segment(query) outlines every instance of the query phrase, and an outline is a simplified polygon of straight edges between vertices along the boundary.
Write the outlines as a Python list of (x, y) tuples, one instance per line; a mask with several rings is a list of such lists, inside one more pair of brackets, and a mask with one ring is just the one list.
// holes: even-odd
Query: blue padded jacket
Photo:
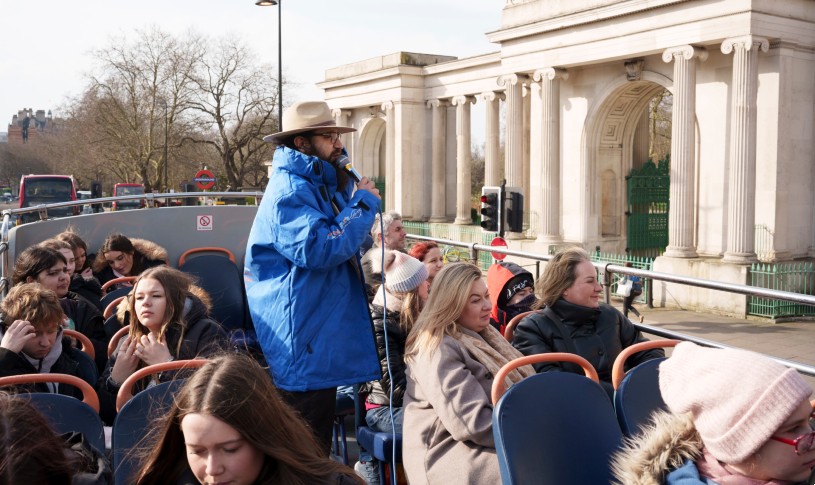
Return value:
[[(244, 274), (248, 303), (259, 341), (277, 386), (288, 391), (308, 391), (381, 379), (362, 273), (359, 269), (359, 248), (370, 231), (380, 200), (367, 190), (353, 193), (353, 183), (337, 193), (337, 171), (326, 161), (280, 146), (275, 152), (272, 173), (250, 233), (247, 245)], [(332, 200), (340, 212), (336, 216), (331, 204)]]

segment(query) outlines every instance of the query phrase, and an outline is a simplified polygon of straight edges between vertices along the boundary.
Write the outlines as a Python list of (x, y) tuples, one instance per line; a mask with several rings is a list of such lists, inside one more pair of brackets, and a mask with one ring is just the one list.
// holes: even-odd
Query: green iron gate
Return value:
[(626, 177), (627, 187), (627, 253), (633, 256), (655, 258), (663, 253), (668, 243), (668, 221), (670, 180), (669, 169), (670, 158), (666, 157), (656, 165), (649, 159), (640, 169), (632, 169), (630, 174)]

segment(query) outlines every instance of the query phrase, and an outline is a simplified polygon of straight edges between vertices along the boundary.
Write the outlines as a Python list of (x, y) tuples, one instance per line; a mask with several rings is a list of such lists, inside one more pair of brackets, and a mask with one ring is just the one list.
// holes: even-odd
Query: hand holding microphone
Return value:
[(361, 175), (353, 166), (347, 156), (343, 154), (337, 159), (336, 164), (337, 167), (342, 170), (355, 181), (358, 190), (367, 190), (376, 196), (381, 199), (380, 193), (373, 182), (366, 177)]

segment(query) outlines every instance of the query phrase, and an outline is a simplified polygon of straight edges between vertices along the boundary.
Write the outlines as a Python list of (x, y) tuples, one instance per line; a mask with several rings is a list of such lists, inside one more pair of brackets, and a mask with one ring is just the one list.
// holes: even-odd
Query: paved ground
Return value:
[[(815, 367), (815, 321), (793, 321), (781, 323), (773, 323), (769, 320), (745, 320), (697, 312), (656, 308), (650, 310), (644, 304), (636, 307), (646, 317), (643, 323), (738, 347), (743, 348), (780, 358), (795, 361), (802, 364)], [(807, 379), (815, 389), (815, 377), (808, 376)], [(620, 303), (614, 305), (621, 307)]]

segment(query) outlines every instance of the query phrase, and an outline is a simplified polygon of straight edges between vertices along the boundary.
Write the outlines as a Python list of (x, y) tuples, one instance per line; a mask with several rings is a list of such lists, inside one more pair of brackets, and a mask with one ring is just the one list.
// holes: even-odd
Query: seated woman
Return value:
[(90, 263), (91, 262), (87, 255), (87, 246), (84, 240), (75, 232), (69, 228), (69, 229), (57, 235), (55, 239), (68, 243), (73, 251), (75, 265), (70, 284), (69, 290), (80, 295), (96, 305), (99, 310), (103, 312), (100, 301), (102, 297), (101, 285), (98, 280), (93, 275)]
[[(80, 332), (90, 339), (95, 350), (97, 369), (101, 372), (104, 368), (107, 358), (107, 349), (108, 339), (104, 331), (104, 320), (99, 310), (88, 301), (69, 290), (70, 270), (64, 252), (54, 250), (40, 245), (30, 247), (22, 252), (15, 263), (12, 278), (13, 284), (36, 282), (41, 284), (45, 288), (55, 292), (67, 318), (66, 327)], [(66, 244), (55, 240), (48, 240), (55, 245)], [(63, 248), (67, 253), (72, 255), (69, 250)]]
[[(204, 291), (193, 285), (188, 275), (178, 270), (163, 265), (143, 272), (136, 281), (127, 301), (127, 308), (131, 316), (128, 334), (120, 340), (97, 386), (100, 398), (115, 402), (115, 397), (122, 383), (139, 368), (176, 359), (183, 360), (208, 355), (222, 349), (227, 341), (226, 333), (218, 323), (208, 317), (209, 301)], [(173, 375), (164, 374), (152, 378), (158, 380), (170, 380)], [(112, 423), (113, 416), (101, 412), (104, 421)]]
[(490, 266), (487, 275), (487, 283), (492, 304), (491, 323), (503, 336), (507, 324), (517, 315), (531, 310), (532, 306), (538, 301), (534, 293), (534, 280), (531, 273), (517, 264), (512, 262), (501, 261)]
[(3, 451), (3, 458), (0, 462), (0, 482), (7, 484), (105, 484), (112, 483), (112, 472), (106, 458), (91, 447), (80, 447), (78, 451), (69, 447), (65, 440), (55, 434), (47, 420), (24, 398), (16, 397), (5, 392), (0, 392), (0, 447)]
[(798, 373), (762, 355), (739, 349), (711, 349), (684, 342), (676, 346), (671, 357), (659, 365), (659, 390), (670, 411), (654, 412), (651, 426), (632, 439), (615, 456), (614, 473), (620, 484), (714, 484), (775, 485), (805, 483), (815, 465), (815, 433), (810, 421), (813, 409), (809, 399), (813, 391)]
[[(0, 304), (3, 316), (0, 345), (0, 377), (41, 373), (58, 373), (76, 376), (93, 385), (97, 375), (96, 369), (89, 358), (81, 356), (82, 351), (71, 347), (67, 339), (63, 340), (63, 323), (65, 316), (55, 293), (36, 283), (29, 283), (14, 286)], [(82, 392), (72, 386), (53, 383), (40, 383), (29, 386), (33, 391), (57, 393), (72, 396), (82, 400)]]
[[(403, 413), (402, 403), (406, 385), (404, 356), (407, 337), (420, 313), (428, 294), (427, 268), (415, 258), (398, 251), (385, 250), (385, 284), (379, 287), (371, 305), (371, 314), (374, 326), (374, 331), (382, 374), (382, 379), (372, 382), (366, 401), (366, 422), (373, 431), (402, 433)], [(374, 473), (378, 477), (378, 469), (374, 459), (367, 460), (361, 456), (359, 465), (355, 469), (365, 467), (359, 472), (369, 476)], [(371, 260), (376, 267), (381, 267), (380, 256), (376, 253)], [(387, 319), (387, 339), (385, 329)], [(391, 419), (391, 407), (393, 407), (393, 414)]]
[[(166, 250), (153, 242), (141, 239), (130, 239), (121, 234), (111, 234), (106, 238), (97, 254), (93, 267), (94, 275), (102, 285), (113, 279), (128, 276), (137, 276), (143, 271), (150, 268), (168, 264), (168, 258)], [(129, 286), (128, 284), (119, 284), (114, 287)]]
[[(496, 484), (501, 482), (492, 429), (492, 404), (490, 395), (493, 377), (504, 364), (521, 356), (490, 324), (490, 300), (480, 268), (468, 263), (447, 264), (438, 274), (425, 306), (408, 337), (405, 358), (407, 365), (407, 386), (404, 397), (403, 464), (410, 484), (462, 484), (479, 483)], [(531, 366), (523, 366), (509, 373), (507, 383), (512, 384), (535, 373)]]
[[(525, 317), (515, 329), (512, 345), (525, 355), (554, 352), (563, 352), (577, 354), (589, 361), (595, 368), (606, 391), (612, 396), (611, 373), (614, 361), (623, 349), (638, 342), (645, 341), (638, 329), (615, 308), (599, 301), (602, 289), (597, 280), (597, 274), (587, 252), (581, 248), (573, 247), (564, 250), (555, 255), (548, 264), (536, 290), (539, 301), (535, 307), (544, 309)], [(534, 365), (536, 372), (562, 371), (583, 374), (582, 368), (573, 363), (539, 363)], [(627, 360), (627, 369), (652, 358), (664, 357), (664, 353), (660, 348), (635, 354)]]
[(334, 485), (363, 484), (352, 470), (326, 457), (313, 436), (297, 413), (280, 398), (268, 372), (250, 357), (239, 354), (229, 354), (216, 357), (194, 373), (179, 391), (172, 407), (157, 429), (156, 439), (139, 473), (136, 483), (140, 485), (204, 483), (257, 484), (313, 484)]
[(409, 250), (408, 254), (424, 264), (428, 272), (428, 283), (431, 284), (437, 273), (444, 265), (444, 261), (440, 250), (436, 242), (428, 241), (423, 241), (415, 244)]

